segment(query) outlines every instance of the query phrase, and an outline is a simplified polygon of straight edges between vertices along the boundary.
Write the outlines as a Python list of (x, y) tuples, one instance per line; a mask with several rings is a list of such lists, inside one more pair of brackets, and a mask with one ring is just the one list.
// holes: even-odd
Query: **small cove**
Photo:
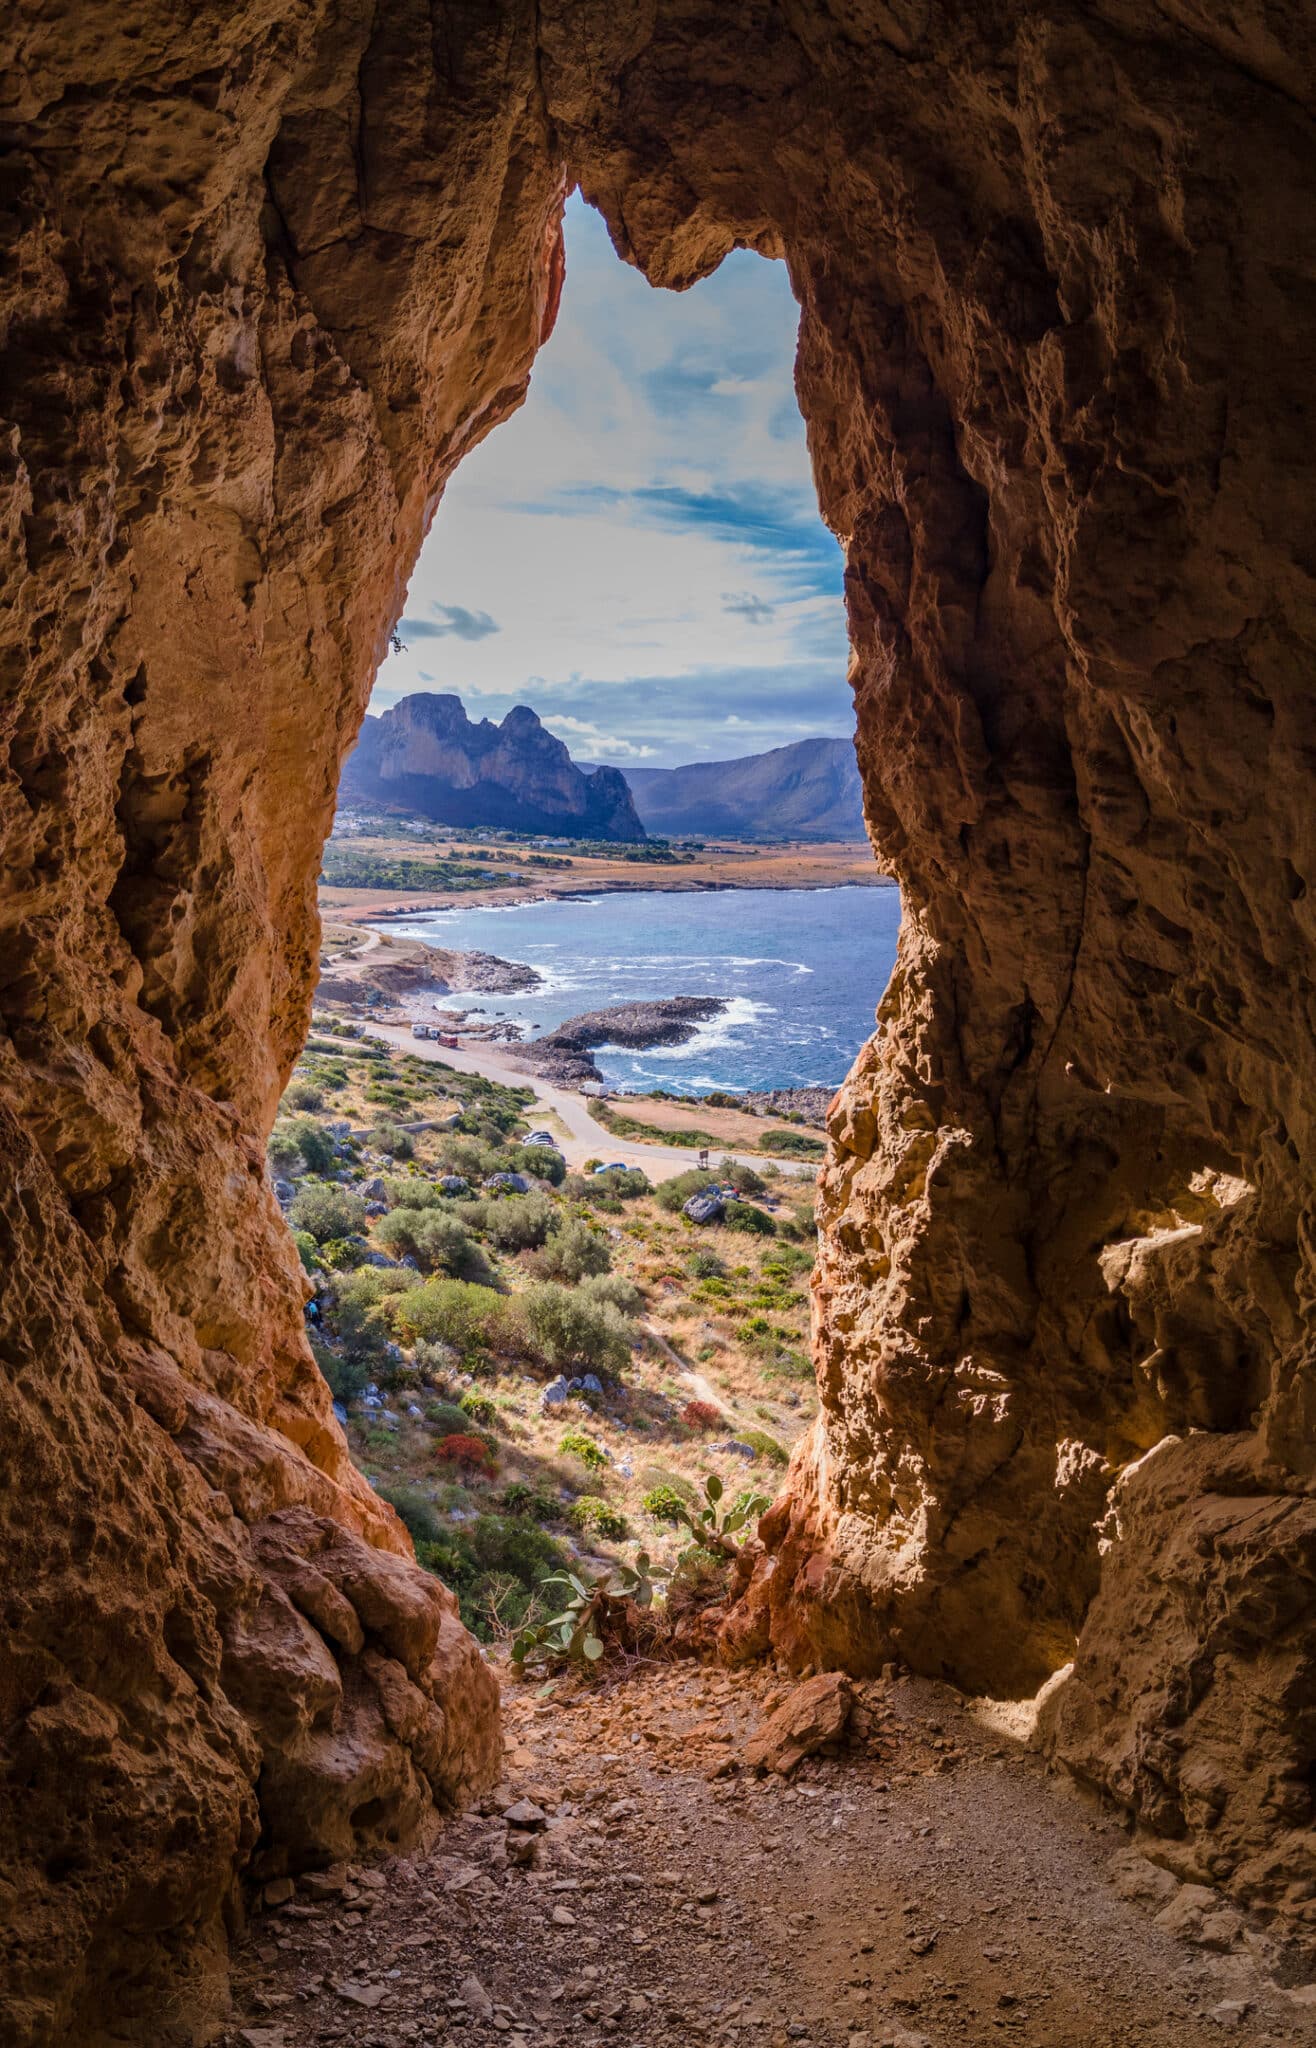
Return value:
[(712, 1089), (835, 1085), (873, 1029), (874, 1012), (894, 965), (901, 901), (895, 886), (806, 890), (640, 891), (446, 910), (390, 920), (379, 929), (446, 947), (487, 952), (531, 965), (543, 978), (539, 987), (524, 994), (453, 998), (463, 1008), (548, 1031), (570, 1016), (626, 1001), (649, 1001), (676, 995), (720, 995), (729, 1007), (685, 1045), (641, 1051), (601, 1048), (595, 1055), (599, 1070), (615, 1089), (700, 1094)]

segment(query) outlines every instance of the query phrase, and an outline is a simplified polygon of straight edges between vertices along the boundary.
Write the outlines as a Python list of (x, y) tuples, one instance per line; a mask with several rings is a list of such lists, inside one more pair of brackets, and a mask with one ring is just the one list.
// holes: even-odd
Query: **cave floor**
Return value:
[[(1218, 1954), (1153, 1925), (1158, 1902), (1132, 1903), (1111, 1881), (1128, 1856), (1123, 1828), (1045, 1772), (1036, 1758), (974, 1717), (949, 1690), (909, 1679), (860, 1687), (858, 1738), (842, 1755), (806, 1759), (790, 1782), (742, 1773), (737, 1755), (783, 1687), (767, 1673), (729, 1675), (686, 1664), (645, 1668), (596, 1688), (541, 1697), (529, 1686), (507, 1688), (505, 1780), (480, 1809), (447, 1827), (427, 1853), (302, 1881), (293, 1899), (258, 1910), (236, 1958), (233, 2018), (221, 2037), (227, 2048), (536, 2048), (721, 2043), (751, 2048), (942, 2048), (1000, 2042), (1023, 2048), (1192, 2048), (1230, 2038), (1250, 2048), (1316, 2039), (1316, 2013), (1269, 1983), (1246, 1936)], [(544, 1814), (531, 1866), (507, 1863), (505, 1808), (526, 1797)]]

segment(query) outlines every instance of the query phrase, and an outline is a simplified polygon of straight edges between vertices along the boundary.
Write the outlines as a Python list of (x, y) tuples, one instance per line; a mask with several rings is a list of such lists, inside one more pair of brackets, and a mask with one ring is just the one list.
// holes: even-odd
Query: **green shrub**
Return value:
[(501, 1505), (505, 1513), (529, 1517), (536, 1521), (552, 1520), (561, 1517), (562, 1504), (552, 1495), (524, 1481), (514, 1481), (506, 1487), (501, 1497)]
[(658, 1186), (655, 1192), (656, 1199), (660, 1207), (671, 1213), (679, 1212), (690, 1197), (714, 1185), (719, 1185), (718, 1176), (709, 1171), (696, 1169), (680, 1174)]
[(731, 1201), (725, 1205), (724, 1220), (726, 1227), (743, 1233), (770, 1236), (776, 1236), (776, 1225), (774, 1219), (765, 1211), (745, 1202)]
[(334, 1139), (327, 1129), (309, 1116), (299, 1116), (288, 1120), (283, 1127), (296, 1146), (307, 1172), (316, 1175), (323, 1175), (333, 1171), (337, 1160), (337, 1151)]
[(653, 1520), (675, 1526), (682, 1521), (687, 1503), (670, 1484), (660, 1484), (651, 1488), (644, 1495), (641, 1503), (644, 1510)]
[(284, 1092), (280, 1108), (289, 1111), (319, 1111), (323, 1106), (324, 1097), (321, 1089), (306, 1080), (294, 1079)]
[(512, 1252), (543, 1246), (557, 1220), (557, 1210), (549, 1199), (541, 1195), (511, 1195), (501, 1198), (489, 1198), (471, 1202), (462, 1202), (457, 1214), (472, 1228), (481, 1230), (499, 1249)]
[(388, 1296), (405, 1291), (415, 1284), (415, 1275), (408, 1270), (364, 1265), (337, 1281), (337, 1291), (340, 1304), (350, 1300), (367, 1305), (377, 1304)]
[(613, 1305), (589, 1300), (581, 1290), (568, 1289), (549, 1281), (530, 1286), (518, 1299), (530, 1343), (543, 1362), (556, 1369), (575, 1368), (581, 1371), (623, 1372), (629, 1360), (633, 1334), (631, 1326)]
[(396, 1160), (408, 1160), (414, 1156), (414, 1143), (411, 1135), (395, 1124), (386, 1122), (372, 1128), (371, 1141), (376, 1148)]
[(754, 1449), (757, 1455), (768, 1459), (771, 1463), (784, 1467), (789, 1463), (790, 1451), (768, 1432), (758, 1429), (737, 1431), (738, 1439)]
[(441, 1134), (438, 1147), (438, 1156), (442, 1173), (461, 1175), (474, 1183), (492, 1173), (502, 1169), (504, 1162), (502, 1149), (468, 1136), (453, 1132)]
[(415, 1210), (436, 1210), (445, 1208), (451, 1200), (437, 1186), (417, 1172), (406, 1175), (391, 1175), (384, 1178), (386, 1198), (392, 1208), (402, 1207)]
[(618, 1310), (623, 1316), (632, 1317), (643, 1308), (643, 1296), (640, 1289), (624, 1276), (610, 1272), (591, 1275), (582, 1281), (577, 1291), (580, 1297), (594, 1304), (607, 1304)]
[(601, 1445), (583, 1432), (569, 1429), (559, 1441), (559, 1451), (564, 1455), (573, 1456), (591, 1469), (602, 1469), (609, 1463), (608, 1455)]
[(566, 1164), (564, 1158), (555, 1148), (544, 1146), (533, 1147), (524, 1145), (516, 1148), (509, 1156), (509, 1169), (560, 1186), (566, 1177)]
[(458, 1216), (429, 1208), (398, 1207), (377, 1223), (374, 1234), (377, 1244), (395, 1256), (412, 1255), (426, 1272), (438, 1271), (472, 1280), (489, 1278), (489, 1267), (481, 1251)]
[(573, 1527), (583, 1532), (592, 1532), (609, 1540), (623, 1540), (627, 1534), (628, 1527), (624, 1514), (599, 1496), (581, 1495), (568, 1509), (567, 1518)]
[(300, 1171), (303, 1164), (301, 1153), (295, 1139), (285, 1125), (276, 1123), (267, 1143), (266, 1154), (271, 1173), (276, 1177), (286, 1178)]
[(813, 1253), (794, 1245), (784, 1243), (773, 1251), (771, 1257), (764, 1260), (761, 1270), (765, 1276), (791, 1278), (811, 1271), (815, 1262)]
[[(492, 1634), (490, 1607), (496, 1601), (500, 1623), (518, 1625), (531, 1610), (539, 1580), (567, 1563), (563, 1547), (535, 1524), (524, 1519), (481, 1514), (475, 1523), (444, 1531), (438, 1539), (417, 1543), (417, 1561), (446, 1582), (458, 1597), (463, 1622), (480, 1638), (488, 1641)], [(508, 1599), (509, 1580), (514, 1591)]]
[(726, 1183), (735, 1186), (739, 1192), (751, 1196), (764, 1194), (767, 1183), (751, 1168), (741, 1163), (723, 1160), (723, 1178)]
[(356, 1237), (327, 1239), (320, 1247), (323, 1263), (330, 1269), (337, 1272), (351, 1272), (363, 1265), (368, 1249), (363, 1239)]
[(407, 1482), (379, 1482), (374, 1490), (395, 1509), (415, 1543), (442, 1541), (446, 1533), (445, 1526), (433, 1502), (418, 1488)]
[(334, 1397), (340, 1404), (349, 1409), (365, 1390), (372, 1377), (368, 1364), (361, 1360), (341, 1357), (320, 1341), (312, 1338), (311, 1346), (316, 1362)]
[(491, 1289), (454, 1279), (436, 1277), (393, 1298), (390, 1305), (392, 1325), (403, 1341), (438, 1341), (449, 1345), (464, 1355), (482, 1348), (496, 1348), (514, 1326), (506, 1300)]
[(394, 1363), (389, 1351), (390, 1337), (384, 1311), (367, 1297), (344, 1292), (332, 1313), (336, 1332), (345, 1360), (368, 1369), (369, 1377), (378, 1378)]
[(826, 1149), (825, 1142), (820, 1138), (801, 1132), (771, 1130), (762, 1134), (759, 1143), (762, 1150), (784, 1156), (814, 1159), (823, 1158)]
[(295, 1229), (304, 1230), (321, 1243), (346, 1237), (360, 1231), (365, 1223), (365, 1203), (358, 1197), (339, 1187), (317, 1182), (304, 1185), (298, 1192), (289, 1208), (289, 1220)]
[(492, 1426), (498, 1422), (499, 1412), (494, 1401), (488, 1397), (474, 1392), (468, 1392), (462, 1396), (459, 1406), (463, 1415), (471, 1421), (479, 1425)]
[(701, 1279), (724, 1279), (727, 1272), (726, 1264), (716, 1253), (703, 1249), (696, 1249), (687, 1260), (687, 1269), (693, 1277)]
[(318, 1256), (318, 1249), (315, 1238), (306, 1230), (293, 1230), (293, 1241), (304, 1269), (309, 1273), (318, 1270), (322, 1263)]
[(608, 1243), (601, 1233), (582, 1221), (575, 1221), (555, 1232), (533, 1261), (534, 1270), (545, 1279), (574, 1284), (591, 1275), (602, 1275), (609, 1270), (611, 1259)]
[(467, 1428), (470, 1420), (464, 1408), (456, 1402), (443, 1400), (427, 1400), (424, 1410), (426, 1419), (440, 1434), (449, 1435), (461, 1432)]

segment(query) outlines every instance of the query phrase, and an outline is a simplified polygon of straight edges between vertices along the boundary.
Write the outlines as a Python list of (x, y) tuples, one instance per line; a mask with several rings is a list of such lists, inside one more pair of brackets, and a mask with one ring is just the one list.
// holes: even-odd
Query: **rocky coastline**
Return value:
[(725, 998), (682, 996), (648, 1002), (632, 1002), (607, 1007), (569, 1019), (534, 1043), (518, 1044), (515, 1055), (518, 1066), (561, 1085), (577, 1086), (602, 1079), (592, 1055), (594, 1048), (610, 1044), (637, 1050), (688, 1043), (701, 1025), (719, 1015), (728, 1006)]

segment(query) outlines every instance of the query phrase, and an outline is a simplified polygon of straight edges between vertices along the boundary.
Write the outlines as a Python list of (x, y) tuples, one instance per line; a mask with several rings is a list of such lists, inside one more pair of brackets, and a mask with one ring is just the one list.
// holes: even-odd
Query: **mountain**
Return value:
[(488, 827), (602, 840), (638, 842), (647, 837), (622, 773), (602, 766), (587, 774), (573, 763), (566, 745), (546, 730), (537, 715), (524, 705), (512, 708), (498, 726), (488, 720), (470, 721), (458, 696), (420, 693), (404, 699), (378, 717), (368, 717), (341, 774), (341, 799), (369, 802), (457, 827)]
[(672, 769), (627, 768), (624, 773), (646, 831), (660, 837), (686, 836), (849, 841), (865, 839), (861, 785), (852, 742), (848, 739), (812, 738), (756, 755), (728, 761), (700, 763)]

